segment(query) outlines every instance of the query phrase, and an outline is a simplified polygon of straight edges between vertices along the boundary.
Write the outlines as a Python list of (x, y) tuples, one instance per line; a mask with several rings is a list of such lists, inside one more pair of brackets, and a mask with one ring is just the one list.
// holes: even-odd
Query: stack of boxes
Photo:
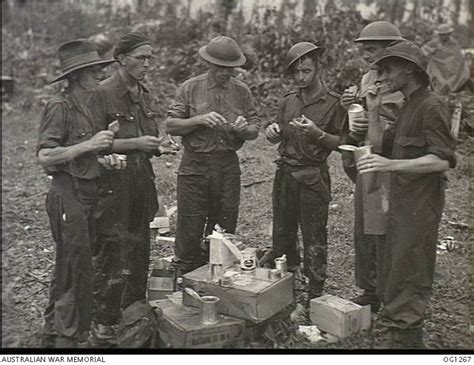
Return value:
[[(214, 232), (210, 237), (210, 257), (209, 264), (183, 275), (183, 288), (190, 288), (202, 296), (214, 296), (220, 299), (216, 306), (218, 321), (214, 324), (202, 324), (201, 319), (201, 302), (186, 292), (173, 294), (169, 288), (176, 289), (169, 284), (171, 275), (162, 269), (154, 270), (154, 273), (163, 276), (150, 278), (149, 296), (156, 300), (151, 300), (150, 304), (157, 309), (158, 316), (159, 346), (170, 348), (224, 348), (229, 347), (238, 348), (243, 346), (246, 321), (255, 324), (267, 320), (293, 303), (293, 275), (287, 272), (276, 275), (269, 275), (274, 270), (257, 267), (255, 256), (245, 250), (241, 252), (235, 245), (218, 232)], [(167, 300), (161, 297), (168, 296)]]
[[(149, 294), (150, 304), (157, 309), (158, 318), (159, 347), (172, 348), (241, 348), (244, 343), (246, 327), (250, 328), (271, 318), (293, 304), (293, 274), (286, 272), (286, 266), (276, 261), (277, 269), (270, 269), (259, 267), (254, 249), (239, 250), (235, 245), (218, 232), (214, 232), (210, 237), (210, 263), (182, 276), (183, 292), (176, 292), (175, 281), (171, 266), (171, 258), (162, 260), (160, 266), (154, 270), (150, 279)], [(362, 307), (349, 301), (331, 295), (327, 295), (310, 300), (310, 316), (312, 323), (322, 330), (341, 338), (370, 327), (370, 306)], [(203, 296), (212, 296), (218, 298), (215, 308), (217, 323), (207, 323), (202, 320)]]

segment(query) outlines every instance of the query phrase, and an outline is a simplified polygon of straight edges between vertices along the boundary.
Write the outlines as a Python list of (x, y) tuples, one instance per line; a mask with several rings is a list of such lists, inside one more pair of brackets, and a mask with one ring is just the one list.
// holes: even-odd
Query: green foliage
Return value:
[[(142, 2), (136, 13), (125, 7), (113, 10), (111, 5), (105, 2), (99, 2), (91, 6), (89, 2), (28, 1), (23, 7), (14, 6), (8, 10), (8, 20), (2, 28), (4, 51), (1, 55), (5, 71), (14, 74), (21, 87), (16, 89), (35, 94), (33, 98), (26, 98), (31, 101), (38, 99), (42, 102), (44, 93), (57, 91), (57, 86), (46, 88), (47, 80), (60, 71), (56, 55), (57, 46), (64, 41), (101, 33), (107, 35), (113, 44), (124, 33), (133, 29), (145, 31), (152, 40), (158, 61), (151, 67), (149, 78), (150, 87), (155, 91), (155, 103), (160, 115), (165, 116), (166, 104), (171, 100), (175, 87), (190, 77), (205, 72), (206, 66), (198, 55), (198, 50), (217, 34), (224, 34), (234, 37), (243, 49), (249, 61), (238, 74), (251, 88), (262, 116), (269, 117), (275, 113), (278, 99), (292, 87), (291, 79), (286, 73), (286, 53), (293, 44), (302, 41), (309, 41), (326, 48), (321, 60), (322, 78), (331, 89), (341, 93), (348, 86), (358, 83), (367, 66), (361, 59), (358, 45), (352, 42), (367, 23), (353, 5), (345, 1), (337, 8), (334, 1), (328, 1), (323, 10), (316, 1), (304, 1), (305, 12), (303, 16), (297, 12), (296, 1), (284, 1), (279, 9), (269, 8), (262, 12), (254, 11), (249, 20), (245, 20), (236, 0), (218, 0), (215, 7), (207, 12), (205, 8), (190, 16), (190, 2), (165, 0), (152, 2)], [(400, 25), (403, 35), (421, 45), (432, 37), (433, 22), (431, 18), (418, 16)], [(432, 8), (434, 1), (426, 0), (421, 3), (420, 15)], [(377, 1), (378, 9), (382, 11), (383, 1)], [(442, 9), (436, 14), (444, 14)]]

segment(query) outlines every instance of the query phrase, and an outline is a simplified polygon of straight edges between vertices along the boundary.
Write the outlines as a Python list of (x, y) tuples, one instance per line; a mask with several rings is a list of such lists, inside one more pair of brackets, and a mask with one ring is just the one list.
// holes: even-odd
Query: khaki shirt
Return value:
[(294, 118), (304, 115), (311, 120), (321, 129), (327, 133), (334, 135), (339, 135), (345, 115), (345, 111), (339, 103), (339, 95), (324, 88), (321, 92), (311, 100), (304, 103), (300, 91), (290, 92), (281, 100), (275, 122), (279, 124), (282, 137), (278, 150), (281, 156), (282, 161), (290, 165), (296, 166), (309, 165), (318, 165), (325, 162), (332, 150), (326, 147), (318, 141), (302, 133), (298, 128), (294, 127), (289, 124)]
[[(48, 102), (44, 109), (40, 123), (39, 136), (37, 146), (37, 153), (44, 148), (67, 147), (89, 140), (95, 133), (95, 126), (89, 108), (83, 105), (66, 91), (64, 94)], [(96, 152), (88, 152), (78, 157), (71, 161), (56, 165), (44, 167), (45, 172), (49, 175), (53, 175), (56, 173), (64, 172), (81, 179), (96, 179), (99, 175), (99, 165)]]
[[(119, 121), (120, 130), (115, 134), (115, 138), (119, 139), (136, 138), (144, 135), (159, 136), (159, 127), (156, 115), (151, 106), (151, 101), (148, 90), (142, 83), (138, 83), (138, 89), (133, 91), (126, 86), (119, 73), (117, 72), (101, 83), (93, 98), (91, 109), (96, 125), (99, 130), (107, 130), (108, 124), (115, 120)], [(135, 151), (128, 151), (127, 155), (135, 153), (144, 154), (140, 149)], [(151, 157), (150, 153), (147, 157)]]
[[(244, 83), (232, 77), (228, 85), (224, 87), (218, 85), (208, 73), (187, 80), (177, 89), (174, 102), (169, 106), (168, 117), (173, 118), (186, 119), (214, 111), (220, 114), (230, 123), (234, 122), (239, 115), (246, 118), (249, 125), (259, 125), (259, 120), (254, 105), (253, 98), (249, 89)], [(228, 124), (218, 128), (210, 128), (199, 126), (192, 132), (182, 137), (182, 143), (187, 151), (197, 153), (221, 153), (239, 150), (246, 141), (233, 131)]]

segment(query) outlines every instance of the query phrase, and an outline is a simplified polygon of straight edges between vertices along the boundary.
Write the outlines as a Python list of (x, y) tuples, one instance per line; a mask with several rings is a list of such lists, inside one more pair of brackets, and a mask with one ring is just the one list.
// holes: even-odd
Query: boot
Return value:
[(423, 341), (423, 328), (414, 328), (412, 329), (398, 330), (397, 333), (398, 339), (403, 349), (427, 349)]
[(379, 310), (381, 306), (381, 302), (380, 300), (374, 292), (364, 291), (365, 292), (361, 295), (350, 300), (354, 303), (363, 306), (370, 305), (371, 311), (376, 314)]
[(116, 339), (117, 335), (114, 326), (110, 325), (105, 325), (98, 323), (91, 323), (91, 329), (90, 333), (89, 342), (92, 347), (107, 348), (116, 347)]
[(377, 346), (377, 349), (427, 349), (423, 342), (423, 333), (422, 328), (406, 329), (405, 330), (392, 328), (388, 330), (388, 334), (379, 346)]
[(67, 337), (58, 335), (58, 336), (55, 337), (54, 342), (54, 347), (57, 348), (77, 348), (77, 341), (74, 339)]
[(382, 340), (380, 343), (376, 344), (374, 348), (377, 349), (385, 350), (392, 349), (401, 349), (401, 345), (398, 341), (398, 338), (396, 334), (397, 330), (392, 328), (382, 327), (380, 333)]

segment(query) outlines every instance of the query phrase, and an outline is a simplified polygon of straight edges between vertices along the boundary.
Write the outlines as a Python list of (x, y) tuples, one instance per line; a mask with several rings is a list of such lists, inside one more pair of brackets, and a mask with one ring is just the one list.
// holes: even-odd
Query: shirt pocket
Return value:
[(190, 113), (190, 117), (192, 117), (205, 114), (211, 111), (211, 107), (209, 103), (207, 102), (196, 102), (194, 103), (189, 105)]
[(88, 140), (93, 137), (93, 133), (92, 129), (74, 129), (70, 131), (67, 142), (66, 144), (69, 146), (74, 145)]
[(420, 157), (426, 154), (426, 141), (421, 137), (400, 136), (396, 138), (395, 143), (398, 144), (403, 152), (401, 157), (404, 159), (412, 159)]
[(158, 124), (158, 122), (156, 118), (157, 117), (157, 113), (150, 109), (146, 109), (148, 110), (144, 111), (144, 116), (143, 120), (141, 124), (144, 131), (146, 135), (157, 136), (159, 135)]
[(138, 136), (137, 131), (137, 124), (136, 117), (133, 113), (127, 112), (111, 112), (108, 117), (109, 123), (115, 120), (119, 120), (119, 130), (114, 137), (118, 138), (132, 138)]

